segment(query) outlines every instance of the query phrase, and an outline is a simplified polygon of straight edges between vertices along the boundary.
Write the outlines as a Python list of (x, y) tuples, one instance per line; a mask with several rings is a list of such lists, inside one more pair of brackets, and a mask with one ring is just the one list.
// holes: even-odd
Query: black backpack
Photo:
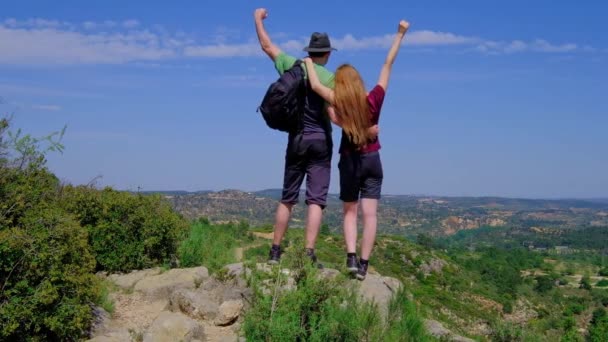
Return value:
[(298, 59), (292, 67), (284, 72), (279, 79), (270, 85), (257, 111), (261, 113), (268, 127), (281, 131), (292, 133), (302, 130), (302, 117), (304, 112), (306, 91), (306, 86), (303, 67), (301, 67), (302, 61)]

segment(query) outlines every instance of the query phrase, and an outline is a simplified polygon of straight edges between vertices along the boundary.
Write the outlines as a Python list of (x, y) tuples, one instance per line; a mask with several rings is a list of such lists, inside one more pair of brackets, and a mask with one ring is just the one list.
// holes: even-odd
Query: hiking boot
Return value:
[(317, 262), (317, 258), (314, 252), (314, 250), (306, 248), (306, 254), (310, 259), (312, 264), (317, 267), (317, 268), (322, 269), (324, 268), (323, 264)]
[(359, 266), (356, 255), (354, 256), (347, 256), (346, 262), (347, 268), (348, 271), (352, 273), (358, 272)]
[(280, 248), (272, 248), (270, 249), (269, 258), (266, 264), (274, 265), (279, 264), (282, 252)]
[(363, 264), (360, 263), (356, 274), (356, 278), (361, 281), (365, 279), (367, 273), (368, 265), (367, 263)]

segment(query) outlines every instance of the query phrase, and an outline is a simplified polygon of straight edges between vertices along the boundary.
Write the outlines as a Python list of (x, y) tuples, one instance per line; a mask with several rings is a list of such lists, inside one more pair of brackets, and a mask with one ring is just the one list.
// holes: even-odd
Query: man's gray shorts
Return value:
[(284, 182), (281, 203), (294, 204), (298, 203), (299, 192), (305, 176), (306, 176), (306, 205), (316, 204), (325, 209), (330, 181), (332, 149), (332, 143), (323, 136), (315, 136), (308, 138), (305, 136), (300, 140), (290, 136), (285, 159)]

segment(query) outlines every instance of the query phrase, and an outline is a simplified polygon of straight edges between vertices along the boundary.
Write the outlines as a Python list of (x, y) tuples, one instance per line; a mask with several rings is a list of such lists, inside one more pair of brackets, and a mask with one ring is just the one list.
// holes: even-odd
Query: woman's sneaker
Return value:
[(268, 264), (273, 265), (279, 264), (281, 255), (281, 249), (279, 248), (272, 248), (270, 249), (269, 258), (267, 262)]
[(347, 256), (346, 262), (347, 268), (348, 271), (352, 273), (358, 272), (359, 266), (356, 255), (354, 256)]
[(360, 263), (356, 274), (356, 278), (361, 281), (365, 279), (367, 273), (368, 265), (367, 263), (363, 264)]

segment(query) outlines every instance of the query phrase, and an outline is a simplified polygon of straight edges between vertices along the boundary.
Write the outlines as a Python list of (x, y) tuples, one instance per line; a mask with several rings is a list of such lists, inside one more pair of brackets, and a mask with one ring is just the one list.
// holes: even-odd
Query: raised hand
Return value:
[(401, 20), (398, 27), (398, 32), (404, 34), (405, 34), (407, 30), (408, 30), (410, 25), (409, 22), (405, 21), (406, 20)]
[(254, 14), (254, 18), (257, 20), (263, 20), (267, 18), (268, 14), (268, 13), (267, 9), (263, 8), (259, 8), (255, 10)]

